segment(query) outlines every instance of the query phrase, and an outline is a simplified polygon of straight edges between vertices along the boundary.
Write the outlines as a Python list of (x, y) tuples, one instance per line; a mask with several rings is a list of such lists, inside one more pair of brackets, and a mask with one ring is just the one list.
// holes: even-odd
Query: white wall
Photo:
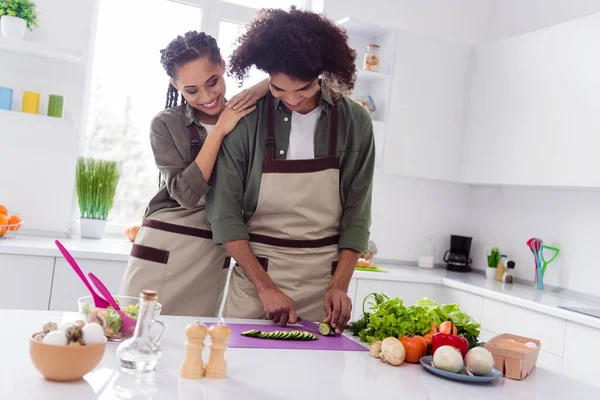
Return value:
[(558, 258), (548, 266), (545, 279), (546, 283), (596, 295), (599, 295), (600, 269), (598, 265), (598, 241), (600, 229), (600, 190), (567, 190), (502, 187), (474, 187), (469, 191), (466, 223), (470, 226), (466, 230), (474, 236), (473, 250), (474, 268), (483, 269), (486, 264), (484, 250), (485, 246), (495, 245), (516, 262), (515, 276), (532, 281), (534, 277), (533, 255), (525, 243), (532, 237), (542, 239), (546, 244), (560, 248), (561, 252)]
[[(75, 166), (76, 157), (80, 153), (83, 136), (85, 112), (86, 83), (89, 72), (87, 63), (79, 64), (0, 51), (0, 86), (14, 88), (13, 111), (20, 111), (23, 90), (41, 92), (39, 114), (46, 115), (48, 94), (59, 94), (65, 97), (64, 117), (71, 124), (55, 123), (47, 118), (15, 118), (9, 115), (0, 120), (0, 148), (5, 150), (2, 157), (0, 201), (13, 211), (20, 213), (24, 221), (22, 233), (46, 231), (66, 236), (73, 213)], [(96, 0), (37, 0), (36, 4), (40, 15), (40, 28), (27, 33), (26, 40), (40, 43), (53, 49), (81, 55), (88, 61)]]
[(366, 2), (361, 0), (325, 0), (324, 12), (332, 19), (337, 20), (347, 16), (366, 22), (376, 23), (386, 27), (407, 31), (464, 43), (475, 43), (483, 40), (488, 30), (489, 2), (493, 0), (371, 0)]
[(465, 212), (469, 190), (466, 186), (457, 184), (406, 178), (377, 172), (375, 176), (373, 197), (371, 238), (378, 246), (377, 258), (408, 261), (416, 261), (420, 246), (426, 236), (430, 235), (434, 238), (436, 247), (436, 262), (440, 264), (444, 253), (449, 247), (450, 234), (456, 234), (460, 235), (469, 233), (465, 225)]
[(489, 23), (485, 37), (485, 42), (528, 32), (592, 14), (600, 11), (600, 1), (596, 0), (490, 0), (489, 5)]

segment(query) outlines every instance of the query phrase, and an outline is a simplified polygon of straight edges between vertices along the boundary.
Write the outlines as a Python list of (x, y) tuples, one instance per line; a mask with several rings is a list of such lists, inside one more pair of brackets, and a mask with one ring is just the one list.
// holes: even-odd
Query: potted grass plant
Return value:
[(81, 236), (87, 238), (94, 238), (98, 239), (103, 236), (107, 221), (108, 215), (113, 205), (114, 198), (120, 174), (118, 164), (113, 161), (106, 161), (80, 157), (77, 162), (76, 175), (76, 182), (81, 221)]
[(501, 259), (501, 254), (500, 250), (496, 247), (494, 247), (488, 252), (487, 259), (486, 277), (489, 279), (496, 279), (497, 267)]
[(27, 29), (32, 30), (39, 27), (38, 18), (39, 14), (34, 3), (30, 0), (0, 0), (0, 28), (2, 36), (17, 39), (24, 39), (25, 34)]

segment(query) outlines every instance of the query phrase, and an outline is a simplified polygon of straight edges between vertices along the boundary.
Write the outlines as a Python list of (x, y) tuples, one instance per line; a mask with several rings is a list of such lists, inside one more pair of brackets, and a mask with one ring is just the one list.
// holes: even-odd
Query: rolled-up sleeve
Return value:
[(160, 117), (156, 117), (152, 122), (151, 127), (150, 140), (156, 164), (166, 183), (167, 189), (171, 197), (177, 201), (182, 207), (191, 208), (197, 206), (203, 196), (210, 190), (210, 186), (203, 176), (197, 164), (193, 159), (190, 165), (179, 151), (173, 140), (173, 137), (168, 126)]
[(339, 250), (350, 249), (363, 254), (367, 252), (370, 233), (373, 179), (375, 164), (375, 147), (372, 123), (371, 119), (367, 117), (360, 126), (362, 127), (362, 137), (359, 150), (357, 157), (353, 176), (350, 183), (343, 210), (340, 228)]
[(248, 125), (245, 117), (223, 141), (212, 177), (212, 190), (206, 195), (207, 219), (213, 234), (213, 240), (216, 244), (220, 244), (236, 240), (248, 240), (249, 238), (242, 211), (245, 183), (248, 167), (248, 149), (245, 144), (248, 136)]

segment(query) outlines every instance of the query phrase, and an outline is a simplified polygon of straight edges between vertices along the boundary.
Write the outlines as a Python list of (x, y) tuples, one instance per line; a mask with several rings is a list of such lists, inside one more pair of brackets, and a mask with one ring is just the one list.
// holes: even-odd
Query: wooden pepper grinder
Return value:
[(202, 324), (197, 322), (187, 326), (185, 332), (188, 339), (186, 343), (186, 357), (180, 369), (180, 376), (185, 379), (199, 379), (204, 376), (205, 370), (202, 358), (202, 353), (205, 339), (208, 333), (208, 329)]
[(220, 324), (213, 325), (207, 330), (212, 342), (210, 346), (211, 350), (209, 360), (206, 367), (206, 378), (223, 379), (227, 377), (227, 365), (225, 361), (224, 354), (228, 346), (228, 341), (231, 335), (231, 330), (228, 326)]

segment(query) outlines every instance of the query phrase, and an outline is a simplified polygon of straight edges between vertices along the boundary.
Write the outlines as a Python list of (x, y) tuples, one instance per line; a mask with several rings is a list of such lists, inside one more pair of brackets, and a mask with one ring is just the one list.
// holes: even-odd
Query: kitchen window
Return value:
[[(101, 0), (99, 4), (89, 109), (84, 147), (84, 156), (118, 161), (121, 166), (121, 176), (109, 222), (107, 233), (121, 234), (125, 225), (141, 222), (146, 206), (158, 189), (158, 170), (155, 165), (149, 141), (149, 128), (152, 118), (165, 107), (168, 79), (160, 63), (160, 49), (164, 48), (173, 38), (189, 30), (202, 30), (216, 38), (226, 62), (236, 46), (235, 41), (243, 33), (245, 25), (255, 16), (257, 8), (279, 7), (288, 9), (291, 4), (308, 9), (312, 2), (305, 0), (183, 0), (179, 1), (161, 0)], [(264, 78), (265, 74), (253, 69), (241, 89), (233, 78), (226, 76), (227, 92), (229, 97)]]

